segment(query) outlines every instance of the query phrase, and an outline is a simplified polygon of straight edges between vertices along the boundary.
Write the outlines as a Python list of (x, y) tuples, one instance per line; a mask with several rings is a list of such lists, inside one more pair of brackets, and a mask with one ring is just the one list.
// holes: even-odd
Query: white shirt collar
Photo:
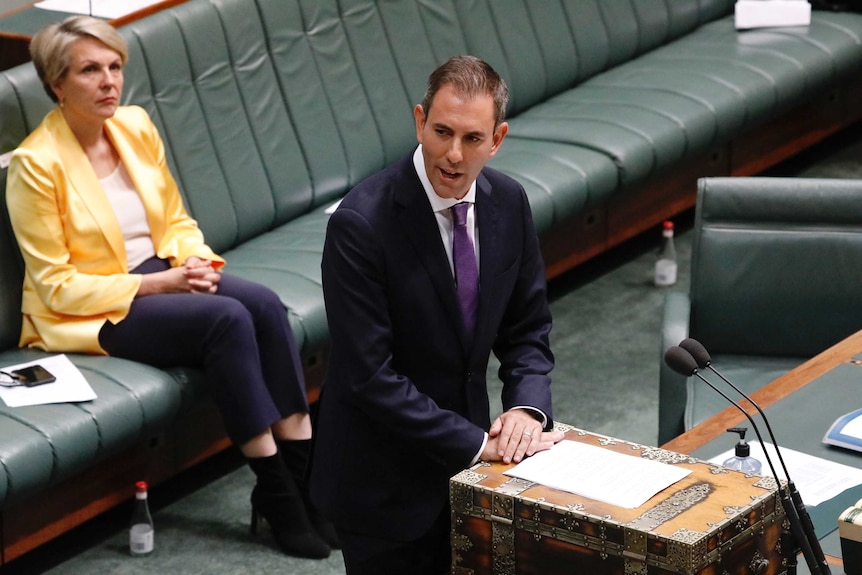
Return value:
[(413, 156), (413, 163), (419, 178), (422, 184), (434, 212), (438, 212), (447, 210), (457, 203), (466, 202), (473, 204), (475, 203), (476, 189), (476, 183), (474, 179), (467, 193), (462, 199), (444, 198), (437, 195), (432, 186), (426, 172), (421, 144), (417, 146)]

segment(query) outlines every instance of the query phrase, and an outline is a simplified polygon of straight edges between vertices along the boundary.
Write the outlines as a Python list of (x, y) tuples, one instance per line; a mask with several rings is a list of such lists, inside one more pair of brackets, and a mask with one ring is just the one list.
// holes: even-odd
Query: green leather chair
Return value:
[[(687, 337), (698, 339), (710, 352), (715, 368), (749, 394), (849, 335), (862, 328), (862, 180), (795, 179), (791, 178), (704, 178), (699, 180), (691, 264), (691, 284), (689, 294), (670, 292), (666, 297), (661, 337), (661, 354)], [(697, 378), (679, 376), (661, 361), (659, 407), (659, 444), (663, 444), (728, 406), (726, 401)]]

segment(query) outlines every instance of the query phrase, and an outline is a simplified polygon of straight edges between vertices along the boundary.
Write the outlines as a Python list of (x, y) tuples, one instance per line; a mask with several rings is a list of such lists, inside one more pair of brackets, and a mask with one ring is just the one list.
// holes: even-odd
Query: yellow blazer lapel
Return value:
[(69, 196), (76, 195), (87, 210), (100, 230), (118, 263), (126, 272), (127, 260), (123, 235), (113, 209), (85, 153), (60, 112), (57, 108), (50, 113), (47, 119), (49, 128), (56, 139), (58, 154), (66, 171)]
[(129, 138), (129, 131), (135, 131), (143, 128), (126, 118), (121, 125), (115, 117), (105, 123), (107, 132), (113, 143), (133, 182), (144, 205), (155, 247), (157, 247), (165, 233), (166, 227), (164, 216), (164, 205), (157, 191), (158, 187), (155, 183), (161, 181), (163, 177), (155, 158), (151, 158), (148, 150), (141, 145), (142, 141), (141, 137)]

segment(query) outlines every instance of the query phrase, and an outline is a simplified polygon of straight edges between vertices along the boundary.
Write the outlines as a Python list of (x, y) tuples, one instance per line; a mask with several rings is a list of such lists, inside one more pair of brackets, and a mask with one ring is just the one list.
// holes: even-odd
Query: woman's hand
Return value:
[(136, 295), (138, 297), (161, 293), (216, 293), (221, 276), (219, 272), (214, 269), (211, 262), (197, 257), (193, 257), (188, 259), (183, 266), (172, 268), (164, 271), (141, 275), (142, 282)]
[(187, 260), (183, 266), (190, 290), (194, 293), (216, 293), (221, 276), (219, 272), (215, 270), (210, 260), (198, 258), (196, 255)]

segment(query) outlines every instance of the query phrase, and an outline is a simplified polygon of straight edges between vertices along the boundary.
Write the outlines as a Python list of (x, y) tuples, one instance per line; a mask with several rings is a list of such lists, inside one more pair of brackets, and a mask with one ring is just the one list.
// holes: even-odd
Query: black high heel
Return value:
[(256, 536), (258, 533), (258, 523), (260, 519), (260, 516), (256, 508), (252, 504), (251, 514), (250, 529), (250, 533)]
[(269, 524), (273, 535), (281, 548), (286, 554), (313, 559), (322, 559), (330, 556), (331, 548), (320, 536), (310, 522), (301, 496), (295, 483), (287, 472), (279, 455), (269, 457), (248, 459), (249, 465), (258, 477), (258, 483), (251, 493), (251, 504), (252, 510), (250, 532), (256, 535), (259, 529), (259, 524), (261, 517)]

